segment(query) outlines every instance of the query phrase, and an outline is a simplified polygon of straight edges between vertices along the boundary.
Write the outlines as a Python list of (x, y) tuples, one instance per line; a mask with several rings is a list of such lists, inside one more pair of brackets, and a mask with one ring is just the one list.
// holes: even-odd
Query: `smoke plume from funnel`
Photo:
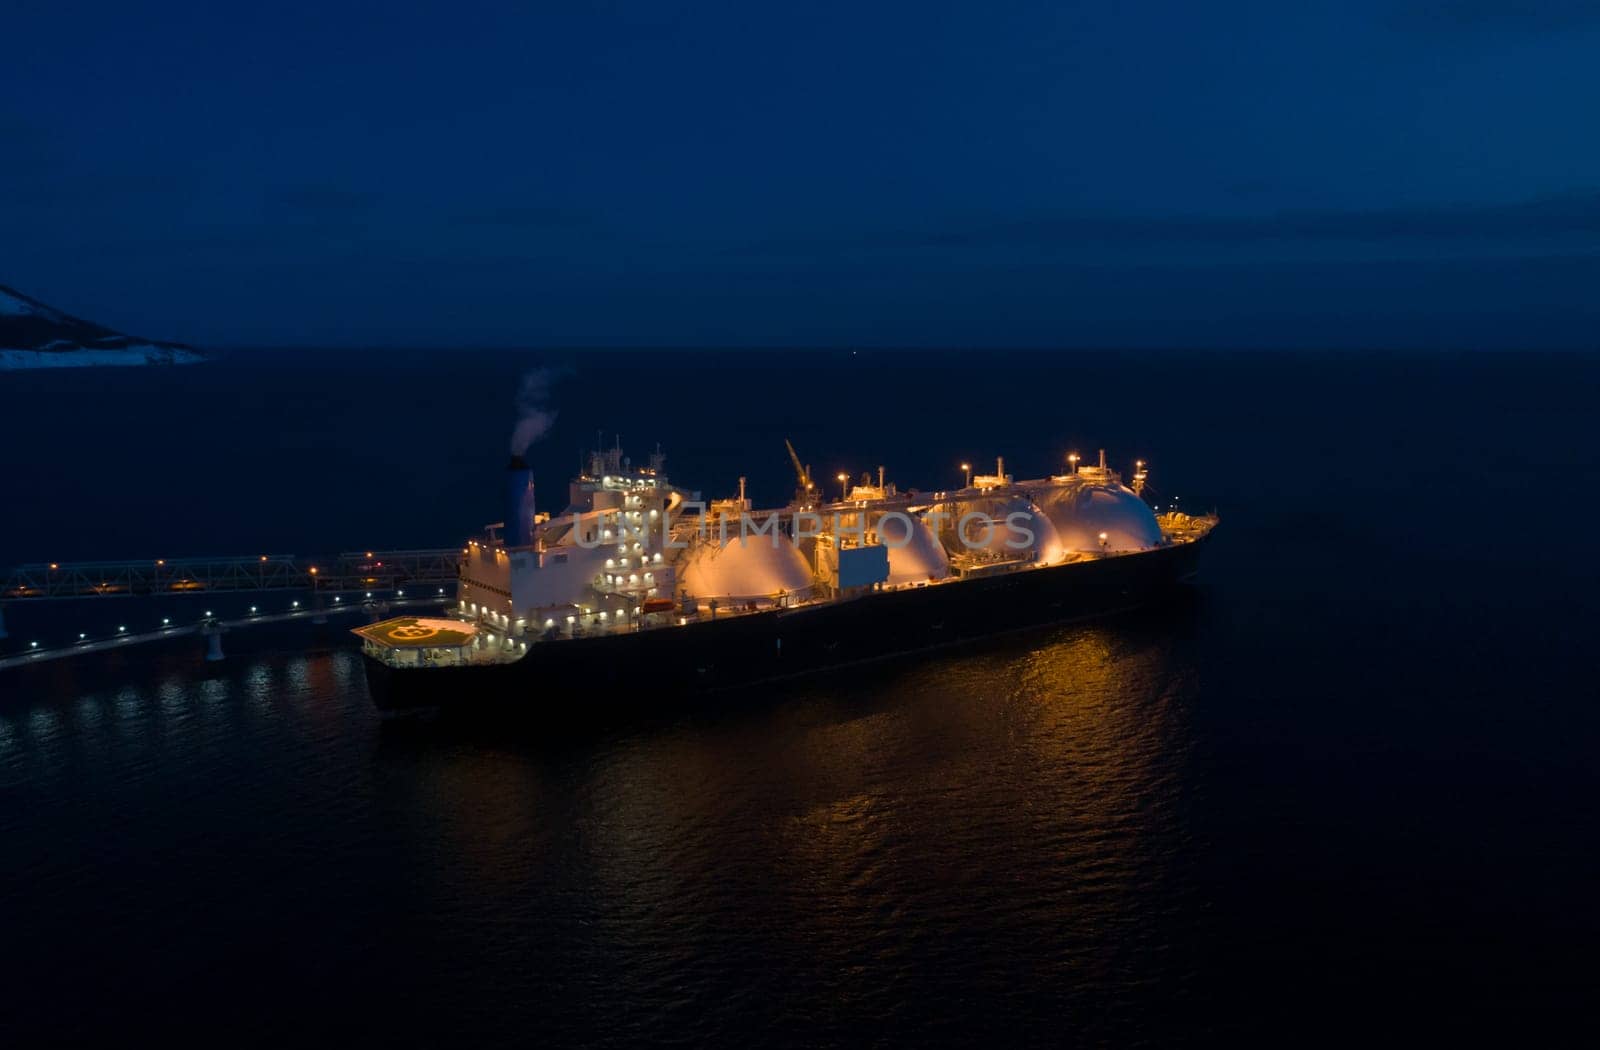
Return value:
[(520, 456), (536, 441), (546, 433), (555, 420), (557, 412), (548, 406), (550, 388), (556, 376), (555, 370), (539, 367), (529, 371), (522, 376), (514, 403), (518, 416), (510, 440), (510, 451), (513, 456)]
[(507, 549), (528, 546), (533, 543), (535, 530), (535, 492), (532, 471), (520, 456), (513, 454), (508, 466), (508, 500), (503, 529), (503, 540)]

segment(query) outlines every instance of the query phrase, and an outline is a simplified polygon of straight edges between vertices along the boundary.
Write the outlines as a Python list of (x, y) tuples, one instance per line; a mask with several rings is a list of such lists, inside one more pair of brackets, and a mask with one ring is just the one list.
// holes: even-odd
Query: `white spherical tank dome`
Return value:
[[(1161, 545), (1163, 537), (1153, 512), (1137, 494), (1120, 485), (1079, 485), (1050, 490), (1039, 495), (1038, 500), (1046, 516), (1053, 522), (1060, 541), (1066, 550), (1080, 552), (1145, 550)], [(1102, 532), (1106, 535), (1103, 547), (1100, 538)]]
[(1062, 560), (1067, 552), (1052, 521), (1037, 505), (1022, 497), (989, 497), (938, 505), (930, 513), (941, 513), (939, 537), (947, 551), (952, 555), (982, 551), (1007, 558), (1030, 557), (1045, 564)]
[(908, 515), (899, 515), (879, 522), (877, 530), (880, 540), (887, 548), (889, 567), (888, 585), (895, 586), (941, 580), (949, 577), (949, 562), (943, 546), (924, 520)]
[(701, 601), (771, 601), (780, 591), (789, 596), (808, 595), (812, 587), (812, 574), (802, 554), (787, 537), (757, 536), (741, 537), (734, 535), (721, 544), (714, 539), (696, 545), (682, 555), (678, 570), (678, 579), (684, 592)]

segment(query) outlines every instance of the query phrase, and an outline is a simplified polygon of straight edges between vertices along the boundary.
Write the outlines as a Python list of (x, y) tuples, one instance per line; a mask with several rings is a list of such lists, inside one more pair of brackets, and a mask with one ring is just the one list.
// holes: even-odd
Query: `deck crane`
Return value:
[(811, 477), (809, 466), (803, 465), (792, 443), (786, 437), (785, 444), (797, 477), (797, 485), (796, 498), (801, 503), (809, 503), (814, 499), (815, 487)]

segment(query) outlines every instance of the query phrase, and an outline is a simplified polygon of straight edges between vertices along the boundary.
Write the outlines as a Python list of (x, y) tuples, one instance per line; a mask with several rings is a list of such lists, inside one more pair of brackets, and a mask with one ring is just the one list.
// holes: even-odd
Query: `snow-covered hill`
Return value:
[(180, 344), (149, 340), (121, 334), (106, 327), (75, 318), (0, 284), (0, 370), (30, 368), (194, 363), (204, 359), (191, 348)]

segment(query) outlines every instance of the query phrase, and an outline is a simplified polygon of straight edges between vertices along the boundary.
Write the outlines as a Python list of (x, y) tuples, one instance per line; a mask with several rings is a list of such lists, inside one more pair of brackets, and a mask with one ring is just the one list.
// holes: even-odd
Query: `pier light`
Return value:
[(268, 557), (264, 555), (260, 556), (259, 560), (262, 562), (266, 562), (268, 559)]
[(163, 626), (170, 625), (170, 618), (163, 617), (162, 622)]
[(57, 570), (59, 567), (58, 563), (50, 563), (49, 568), (52, 570)]
[(80, 632), (78, 637), (80, 641), (86, 640), (87, 634), (83, 632)]
[(31, 648), (36, 649), (40, 646), (38, 641), (32, 641), (30, 644)]
[(314, 566), (309, 568), (309, 574), (314, 576), (318, 574), (318, 568)]
[(205, 610), (204, 616), (208, 618), (212, 616), (212, 610)]
[(156, 564), (159, 568), (165, 565), (165, 559), (157, 559)]
[(257, 614), (257, 607), (253, 605), (249, 607), (252, 614)]
[(369, 598), (373, 597), (372, 592), (368, 591), (369, 592), (365, 592), (365, 597)]
[(964, 462), (959, 465), (965, 476), (965, 487), (971, 488), (971, 467), (969, 463)]
[(299, 608), (300, 604), (298, 600), (292, 602), (292, 608)]
[(1098, 534), (1099, 545), (1103, 549), (1106, 547), (1108, 539), (1108, 534), (1103, 531)]
[(342, 601), (342, 597), (336, 596), (334, 598), (334, 603), (338, 603)]
[(1070, 452), (1067, 456), (1067, 460), (1069, 464), (1072, 473), (1077, 473), (1077, 464), (1080, 458), (1078, 453), (1074, 452)]
[(847, 499), (847, 485), (848, 475), (842, 472), (836, 475), (836, 479), (841, 483), (841, 500)]
[(397, 590), (397, 596), (400, 597), (404, 597), (405, 592), (403, 590), (399, 590), (398, 592)]
[(119, 633), (126, 633), (127, 629), (125, 625), (119, 625), (117, 629)]

